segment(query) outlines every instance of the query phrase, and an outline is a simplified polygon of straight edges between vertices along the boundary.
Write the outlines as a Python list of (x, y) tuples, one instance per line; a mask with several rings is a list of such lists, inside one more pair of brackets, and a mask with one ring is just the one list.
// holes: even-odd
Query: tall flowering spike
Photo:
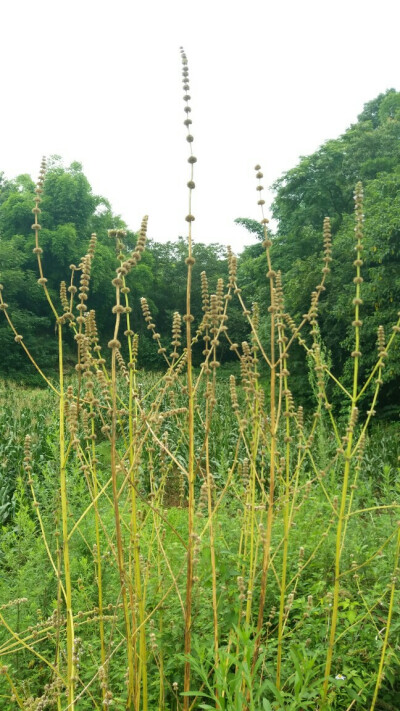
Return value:
[(136, 248), (137, 251), (144, 252), (147, 236), (148, 217), (149, 216), (145, 215), (142, 220), (137, 243)]
[[(186, 259), (187, 271), (186, 302), (186, 311), (184, 318), (186, 329), (186, 359), (188, 418), (188, 426), (187, 430), (188, 442), (187, 480), (188, 486), (188, 535), (186, 591), (184, 614), (184, 650), (186, 659), (184, 666), (184, 691), (188, 692), (190, 688), (191, 666), (188, 658), (191, 652), (192, 610), (195, 551), (194, 541), (195, 483), (196, 474), (195, 467), (195, 431), (194, 426), (195, 404), (195, 394), (193, 384), (192, 361), (192, 346), (191, 325), (193, 318), (191, 311), (191, 290), (192, 272), (195, 261), (192, 250), (192, 225), (194, 218), (191, 207), (192, 194), (195, 184), (193, 179), (194, 165), (197, 159), (193, 154), (193, 136), (190, 131), (191, 120), (189, 116), (191, 111), (189, 89), (189, 75), (187, 58), (182, 47), (181, 49), (182, 69), (186, 119), (184, 123), (188, 130), (187, 137), (190, 153), (188, 160), (190, 167), (190, 178), (187, 185), (189, 189), (188, 212), (186, 219), (188, 223), (188, 255)], [(189, 699), (186, 695), (183, 702), (183, 711), (189, 711)]]
[(146, 298), (145, 297), (141, 297), (140, 302), (143, 315), (146, 322), (148, 324), (147, 327), (149, 330), (156, 325), (153, 322), (149, 306)]
[(41, 195), (43, 192), (43, 188), (46, 172), (46, 161), (43, 157), (35, 192), (35, 196), (34, 200), (35, 206), (32, 210), (34, 214), (34, 223), (31, 225), (35, 235), (35, 245), (33, 252), (37, 258), (39, 272), (40, 276), (37, 283), (44, 288), (48, 302), (56, 318), (58, 318), (57, 312), (47, 291), (47, 279), (44, 277), (41, 256), (43, 251), (39, 244), (39, 232), (41, 229), (41, 225), (39, 224), (38, 217), (41, 211), (39, 207), (41, 200)]
[(356, 185), (354, 194), (355, 208), (355, 216), (356, 220), (355, 233), (356, 239), (361, 241), (363, 236), (362, 229), (362, 224), (364, 219), (363, 210), (363, 190), (362, 183), (358, 182)]
[(63, 280), (60, 284), (60, 299), (64, 312), (68, 312), (69, 310), (69, 303), (67, 297), (66, 284)]
[(378, 351), (381, 359), (387, 357), (386, 345), (386, 341), (384, 328), (381, 324), (380, 326), (379, 324), (377, 337)]
[(43, 156), (41, 163), (37, 184), (37, 188), (35, 192), (37, 192), (42, 191), (45, 178), (47, 165), (45, 156), (44, 158)]
[[(43, 191), (44, 182), (46, 173), (46, 161), (44, 157), (42, 160), (38, 178), (35, 191), (35, 199), (34, 197), (35, 207), (31, 210), (34, 214), (34, 224), (32, 224), (32, 228), (35, 232), (35, 237), (36, 241), (34, 251), (37, 255), (39, 260), (40, 255), (42, 251), (38, 244), (38, 231), (42, 228), (38, 221), (38, 216), (41, 212), (39, 205), (41, 201), (41, 195)], [(41, 281), (38, 282), (44, 286), (45, 283), (41, 274)]]
[(332, 247), (331, 230), (331, 226), (329, 217), (325, 217), (323, 224), (323, 234), (324, 256), (324, 260), (323, 258), (324, 266), (322, 270), (323, 274), (328, 274), (330, 270), (329, 264), (332, 260)]
[(125, 276), (132, 268), (136, 266), (141, 259), (142, 254), (146, 247), (147, 231), (148, 217), (147, 215), (143, 217), (135, 248), (128, 259), (122, 264), (118, 271), (121, 276)]
[(233, 410), (237, 413), (237, 412), (239, 408), (239, 404), (237, 394), (235, 377), (234, 375), (230, 375), (230, 393)]
[(92, 260), (93, 259), (96, 245), (97, 241), (97, 237), (96, 233), (92, 233), (90, 239), (88, 253), (88, 254)]
[(259, 315), (259, 306), (257, 302), (253, 302), (252, 305), (252, 322), (255, 330), (257, 331), (259, 327), (260, 320)]
[(229, 287), (234, 288), (236, 280), (237, 274), (237, 260), (236, 255), (234, 255), (230, 246), (228, 246), (227, 249), (228, 264), (229, 278)]
[(351, 354), (352, 358), (357, 358), (361, 356), (360, 347), (360, 328), (362, 324), (360, 317), (360, 307), (363, 303), (361, 296), (361, 285), (363, 281), (361, 274), (363, 243), (362, 245), (363, 235), (363, 231), (362, 227), (364, 218), (363, 211), (363, 190), (361, 182), (357, 182), (354, 193), (355, 211), (355, 234), (356, 244), (354, 248), (356, 252), (356, 258), (354, 262), (356, 269), (356, 275), (353, 280), (356, 286), (355, 298), (353, 300), (353, 304), (355, 308), (355, 317), (352, 324), (355, 329), (355, 347)]
[[(195, 183), (193, 179), (193, 165), (197, 162), (197, 158), (193, 154), (193, 145), (194, 137), (191, 132), (190, 128), (193, 120), (188, 116), (191, 112), (191, 108), (189, 104), (191, 97), (189, 93), (190, 88), (189, 81), (189, 77), (188, 60), (182, 47), (181, 50), (181, 56), (184, 94), (183, 99), (185, 103), (184, 109), (186, 116), (184, 123), (187, 129), (187, 134), (186, 139), (189, 145), (190, 153), (188, 161), (191, 166), (190, 178), (186, 186), (189, 188), (189, 197), (192, 190), (195, 188)], [(191, 211), (191, 199), (189, 198), (189, 214), (185, 217), (186, 221), (190, 223), (193, 222), (195, 218)], [(188, 259), (192, 259), (191, 254)]]
[(124, 378), (129, 382), (129, 376), (127, 368), (125, 362), (121, 353), (119, 349), (117, 347), (116, 349), (116, 358), (118, 365), (119, 368)]
[(362, 265), (361, 254), (363, 250), (362, 239), (363, 241), (363, 223), (364, 219), (363, 210), (363, 190), (361, 182), (358, 182), (356, 186), (354, 195), (355, 207), (355, 220), (356, 224), (354, 230), (357, 243), (355, 249), (357, 256), (354, 265), (356, 268), (357, 274), (353, 281), (357, 285), (361, 284), (363, 280), (360, 274), (360, 268)]
[(261, 171), (261, 166), (257, 164), (254, 169), (256, 172), (256, 176), (258, 183), (256, 189), (259, 195), (258, 204), (260, 206), (262, 215), (261, 224), (263, 226), (264, 234), (264, 239), (263, 246), (267, 248), (271, 246), (272, 243), (268, 236), (268, 230), (267, 228), (269, 221), (265, 216), (264, 209), (265, 201), (263, 197), (263, 192), (264, 188), (260, 181), (263, 177), (263, 173)]
[(218, 299), (216, 294), (212, 294), (210, 298), (210, 307), (211, 317), (214, 328), (217, 328), (218, 318)]
[(24, 443), (24, 455), (23, 466), (26, 472), (30, 473), (32, 470), (32, 465), (31, 467), (32, 462), (31, 449), (31, 437), (30, 435), (26, 435)]
[(359, 414), (359, 411), (357, 407), (353, 407), (351, 413), (351, 415), (348, 429), (350, 430), (348, 431), (354, 431), (355, 427), (356, 426)]
[(175, 355), (177, 355), (177, 350), (181, 345), (181, 315), (176, 310), (173, 315), (172, 330), (172, 345), (174, 348)]
[(132, 340), (132, 351), (133, 359), (136, 363), (138, 356), (139, 338), (138, 334), (135, 333)]
[(283, 313), (284, 309), (284, 297), (282, 283), (282, 275), (280, 270), (276, 273), (275, 282), (275, 290), (276, 302), (276, 306), (279, 312)]
[(208, 282), (206, 272), (202, 270), (201, 275), (201, 283), (202, 305), (202, 310), (206, 315), (209, 311), (209, 297)]
[(217, 282), (216, 295), (217, 299), (218, 313), (220, 314), (223, 310), (224, 288), (224, 283), (222, 278), (218, 278)]
[[(46, 160), (44, 157), (42, 160), (38, 178), (36, 185), (34, 203), (35, 201), (35, 206), (32, 210), (34, 217), (34, 223), (31, 228), (34, 230), (36, 235), (41, 226), (38, 221), (38, 216), (41, 212), (39, 205), (41, 201), (41, 195), (43, 191), (43, 187), (46, 173)], [(38, 244), (36, 244), (35, 253), (39, 254), (42, 252), (36, 251), (38, 247)]]
[(304, 426), (304, 411), (302, 406), (299, 406), (297, 412), (297, 425), (299, 430), (302, 430)]

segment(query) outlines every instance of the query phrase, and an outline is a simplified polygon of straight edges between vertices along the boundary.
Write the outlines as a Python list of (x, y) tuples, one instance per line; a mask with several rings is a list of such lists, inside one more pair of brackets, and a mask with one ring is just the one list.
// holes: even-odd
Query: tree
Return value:
[[(113, 243), (107, 238), (107, 230), (111, 227), (123, 227), (122, 219), (113, 216), (108, 200), (93, 195), (89, 182), (82, 172), (81, 164), (73, 163), (66, 169), (59, 158), (49, 160), (49, 165), (45, 180), (40, 219), (41, 224), (40, 241), (43, 251), (42, 264), (48, 283), (48, 288), (54, 303), (59, 304), (60, 282), (70, 280), (70, 264), (78, 265), (87, 248), (90, 235), (95, 226), (98, 230), (101, 243), (99, 250), (104, 258), (94, 263), (93, 272), (93, 303), (99, 306), (102, 320), (106, 320), (106, 311), (111, 313), (112, 303), (111, 285), (106, 292), (105, 284), (109, 285), (115, 274), (114, 270), (115, 252)], [(56, 350), (54, 342), (54, 317), (49, 311), (42, 289), (37, 284), (38, 273), (37, 258), (33, 253), (34, 239), (32, 228), (35, 184), (28, 175), (22, 175), (11, 181), (6, 180), (2, 173), (0, 181), (0, 256), (1, 280), (4, 286), (4, 298), (8, 305), (15, 326), (40, 366), (45, 369), (53, 368), (56, 363)], [(20, 347), (13, 343), (12, 333), (2, 317), (0, 324), (0, 345), (3, 355), (0, 365), (0, 371), (7, 375), (18, 374), (19, 378), (34, 372)], [(135, 236), (128, 232), (127, 243), (134, 244)], [(70, 338), (69, 347), (75, 347)]]
[[(309, 307), (311, 292), (319, 282), (322, 263), (322, 225), (325, 215), (331, 218), (333, 237), (333, 263), (326, 290), (320, 298), (320, 320), (322, 336), (332, 357), (332, 367), (335, 374), (345, 380), (350, 369), (349, 353), (353, 350), (352, 308), (354, 267), (354, 244), (353, 191), (357, 180), (363, 180), (365, 222), (364, 226), (363, 313), (361, 374), (369, 372), (376, 355), (376, 336), (378, 325), (384, 325), (388, 336), (397, 316), (400, 300), (400, 95), (392, 89), (365, 105), (357, 123), (337, 139), (329, 141), (311, 156), (301, 158), (300, 163), (275, 182), (276, 196), (273, 203), (273, 215), (278, 221), (277, 233), (273, 237), (271, 252), (274, 268), (282, 271), (287, 310), (299, 321)], [(268, 297), (263, 257), (252, 259), (248, 250), (244, 250), (239, 263), (239, 274), (252, 298), (263, 303)], [(394, 350), (385, 371), (381, 402), (389, 410), (393, 398), (397, 403), (400, 378), (398, 350)], [(308, 384), (304, 374), (304, 363), (299, 360), (297, 371), (299, 389), (306, 391)], [(239, 220), (253, 234), (251, 221)], [(296, 363), (292, 363), (291, 371), (296, 373)]]
[[(70, 265), (78, 266), (87, 249), (91, 232), (97, 232), (97, 244), (91, 272), (91, 281), (87, 304), (88, 308), (95, 309), (98, 329), (106, 342), (112, 337), (115, 318), (111, 310), (115, 302), (115, 290), (112, 284), (117, 263), (114, 240), (109, 239), (108, 229), (121, 229), (125, 231), (123, 250), (127, 257), (135, 248), (138, 235), (128, 230), (121, 217), (115, 215), (107, 198), (95, 196), (79, 162), (65, 167), (58, 156), (49, 160), (40, 207), (40, 245), (43, 250), (42, 262), (49, 292), (56, 305), (60, 306), (59, 290), (61, 281), (69, 283), (71, 274)], [(36, 256), (33, 252), (34, 243), (32, 210), (35, 186), (30, 176), (20, 176), (13, 181), (7, 181), (2, 173), (0, 177), (0, 258), (1, 280), (4, 285), (4, 296), (15, 324), (39, 365), (47, 371), (56, 366), (56, 351), (54, 345), (54, 316), (50, 313), (42, 290), (37, 283), (38, 272)], [(139, 262), (126, 278), (132, 308), (131, 323), (141, 340), (140, 364), (157, 368), (162, 362), (141, 313), (140, 298), (146, 297), (167, 348), (171, 338), (171, 324), (174, 310), (184, 314), (186, 301), (187, 247), (183, 238), (163, 244), (150, 241)], [(218, 278), (227, 279), (227, 268), (224, 248), (216, 244), (207, 246), (199, 243), (194, 246), (194, 256), (192, 309), (198, 323), (202, 319), (201, 272), (206, 271), (211, 291), (215, 291)], [(0, 363), (0, 373), (21, 376), (33, 372), (22, 351), (14, 344), (11, 333), (3, 317), (0, 322), (0, 346), (4, 355)], [(66, 363), (76, 346), (71, 334), (66, 336)], [(197, 362), (201, 359), (200, 347)]]

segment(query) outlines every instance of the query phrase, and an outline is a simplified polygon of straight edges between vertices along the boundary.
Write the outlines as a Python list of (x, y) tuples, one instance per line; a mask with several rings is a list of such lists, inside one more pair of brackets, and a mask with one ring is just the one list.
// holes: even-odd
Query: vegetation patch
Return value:
[[(66, 171), (56, 162), (42, 167), (36, 188), (25, 177), (17, 194), (9, 184), (1, 203), (1, 250), (3, 274), (0, 302), (4, 322), (0, 334), (6, 376), (19, 372), (18, 350), (27, 361), (24, 386), (0, 382), (0, 563), (0, 699), (4, 711), (99, 709), (182, 711), (198, 709), (273, 711), (396, 709), (399, 696), (399, 438), (393, 394), (398, 378), (396, 357), (400, 320), (394, 300), (398, 286), (395, 277), (389, 302), (378, 281), (387, 257), (389, 273), (396, 258), (394, 201), (386, 200), (385, 227), (372, 235), (374, 190), (395, 189), (396, 158), (367, 158), (361, 163), (368, 185), (365, 208), (371, 207), (372, 222), (364, 222), (364, 191), (360, 181), (349, 198), (346, 182), (332, 212), (334, 234), (343, 250), (334, 270), (331, 222), (322, 211), (316, 185), (332, 197), (335, 185), (324, 185), (344, 155), (351, 165), (352, 147), (363, 138), (355, 127), (339, 148), (334, 142), (279, 182), (275, 210), (280, 222), (278, 235), (271, 235), (265, 218), (261, 167), (255, 166), (260, 222), (241, 220), (260, 236), (260, 244), (240, 262), (229, 248), (225, 267), (219, 249), (193, 244), (194, 157), (187, 57), (181, 50), (188, 152), (188, 240), (146, 251), (146, 216), (137, 235), (129, 234), (101, 198), (94, 198), (78, 164)], [(391, 92), (366, 108), (360, 120), (376, 140), (389, 141), (399, 125), (397, 94)], [(164, 286), (179, 292), (180, 307), (165, 297), (162, 308), (156, 304), (152, 267), (163, 260)], [(24, 239), (14, 233), (17, 215), (24, 233), (27, 203), (32, 199), (34, 219), (29, 260)], [(100, 236), (93, 231), (83, 257), (80, 236), (98, 220)], [(296, 219), (296, 186), (301, 185), (304, 228)], [(296, 254), (295, 236), (309, 239), (310, 254)], [(196, 271), (202, 260), (214, 266), (211, 275), (202, 268), (195, 288)], [(43, 381), (44, 389), (28, 387), (32, 372)], [(183, 257), (183, 263), (167, 261), (168, 250)], [(381, 393), (385, 418), (376, 423)], [(330, 280), (340, 298), (330, 302)], [(348, 182), (361, 176), (348, 168)], [(265, 284), (252, 277), (263, 269)], [(247, 301), (252, 289), (262, 298)], [(280, 268), (286, 259), (287, 281)], [(356, 205), (352, 218), (347, 202)], [(320, 247), (315, 247), (320, 222)]]

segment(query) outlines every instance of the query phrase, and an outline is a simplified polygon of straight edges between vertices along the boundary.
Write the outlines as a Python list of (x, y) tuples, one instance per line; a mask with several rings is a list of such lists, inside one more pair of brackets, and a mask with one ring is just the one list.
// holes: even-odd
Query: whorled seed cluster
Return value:
[(85, 317), (84, 315), (87, 310), (86, 302), (88, 298), (89, 287), (91, 268), (92, 258), (89, 252), (82, 258), (78, 268), (81, 272), (78, 292), (79, 302), (75, 308), (79, 311), (79, 315), (76, 320), (78, 324), (83, 325), (85, 322)]
[(168, 360), (165, 355), (167, 350), (162, 346), (160, 333), (157, 332), (155, 323), (154, 323), (147, 299), (145, 297), (141, 297), (140, 301), (141, 307), (142, 312), (147, 325), (147, 329), (152, 332), (152, 338), (157, 342), (158, 346), (158, 353), (162, 355)]
[[(354, 265), (356, 266), (357, 274), (353, 281), (356, 285), (356, 295), (353, 300), (353, 304), (356, 308), (356, 314), (355, 325), (358, 327), (357, 323), (358, 319), (358, 307), (362, 305), (363, 301), (360, 296), (360, 285), (363, 280), (360, 274), (360, 268), (362, 264), (361, 257), (364, 247), (362, 242), (363, 240), (363, 231), (362, 227), (364, 218), (363, 211), (363, 190), (361, 182), (358, 182), (356, 186), (354, 194), (355, 210), (355, 218), (356, 224), (354, 229), (356, 242), (355, 249), (357, 256)], [(355, 351), (351, 354), (353, 358), (362, 354)]]
[(60, 286), (60, 299), (64, 313), (69, 311), (69, 302), (67, 296), (67, 292), (66, 283), (65, 281), (61, 281)]
[(8, 307), (8, 304), (3, 301), (3, 297), (2, 293), (4, 289), (4, 285), (2, 284), (0, 284), (0, 310), (6, 311)]
[(229, 281), (228, 286), (232, 289), (236, 289), (237, 269), (237, 258), (235, 254), (234, 255), (230, 246), (228, 246), (227, 249), (228, 269), (229, 277)]
[(209, 312), (210, 305), (209, 294), (208, 281), (207, 276), (205, 271), (201, 271), (201, 285), (202, 305), (202, 309), (206, 318), (208, 316)]
[(129, 381), (129, 377), (128, 370), (120, 350), (117, 347), (116, 352), (116, 358), (118, 366), (123, 376), (128, 383)]
[(266, 249), (270, 247), (272, 243), (268, 236), (268, 231), (267, 227), (269, 222), (265, 216), (264, 209), (265, 201), (262, 195), (264, 188), (260, 181), (264, 177), (261, 171), (261, 166), (257, 164), (255, 167), (256, 175), (257, 180), (259, 181), (256, 189), (259, 194), (258, 205), (260, 206), (262, 215), (261, 224), (263, 226), (264, 234), (264, 238), (263, 245)]
[(141, 297), (140, 301), (141, 307), (145, 322), (146, 322), (148, 330), (152, 330), (154, 332), (156, 327), (155, 326), (147, 300), (145, 297)]
[(379, 324), (377, 337), (378, 351), (381, 360), (382, 360), (387, 357), (388, 354), (386, 350), (386, 341), (384, 328), (381, 324), (380, 326)]
[[(193, 154), (192, 146), (194, 139), (190, 129), (193, 120), (188, 116), (191, 112), (191, 108), (189, 104), (191, 97), (188, 92), (190, 91), (188, 61), (185, 53), (182, 47), (180, 48), (182, 65), (183, 86), (184, 94), (183, 98), (185, 103), (184, 109), (186, 116), (184, 123), (187, 129), (187, 134), (186, 139), (189, 144), (190, 154), (188, 161), (191, 166), (191, 175), (186, 187), (191, 191), (195, 188), (195, 184), (193, 180), (193, 165), (197, 162), (197, 158)], [(185, 220), (190, 223), (194, 221), (195, 217), (190, 211)], [(191, 256), (187, 259), (193, 259)]]
[(147, 233), (148, 217), (147, 215), (143, 217), (140, 229), (135, 247), (132, 253), (126, 258), (123, 252), (124, 245), (122, 241), (126, 236), (126, 230), (117, 229), (109, 230), (108, 233), (109, 237), (116, 240), (117, 255), (121, 265), (116, 269), (117, 275), (116, 279), (113, 280), (113, 285), (121, 288), (122, 293), (129, 293), (129, 288), (124, 285), (122, 280), (138, 263), (141, 260), (142, 254), (146, 247)]
[(24, 443), (24, 454), (23, 465), (24, 469), (27, 474), (28, 478), (28, 485), (33, 485), (32, 476), (32, 466), (31, 443), (31, 435), (26, 435)]
[(324, 252), (324, 256), (323, 260), (324, 264), (322, 271), (324, 275), (328, 274), (330, 271), (330, 264), (332, 260), (332, 249), (331, 228), (330, 221), (329, 217), (325, 217), (323, 224), (323, 238)]
[(229, 384), (231, 401), (234, 412), (238, 412), (239, 408), (239, 405), (237, 393), (235, 376), (234, 375), (230, 375)]
[(173, 315), (172, 330), (172, 338), (171, 345), (173, 346), (173, 350), (170, 355), (171, 358), (176, 359), (178, 356), (178, 349), (181, 345), (181, 326), (182, 322), (181, 315), (176, 310)]
[(43, 189), (46, 172), (46, 161), (44, 157), (42, 160), (37, 183), (35, 190), (35, 197), (34, 199), (35, 205), (32, 211), (34, 215), (34, 221), (32, 228), (35, 233), (35, 246), (33, 250), (34, 254), (37, 256), (40, 276), (38, 280), (39, 285), (45, 287), (47, 280), (43, 275), (41, 260), (42, 249), (39, 245), (39, 230), (42, 229), (37, 217), (42, 213), (39, 206)]
[(362, 225), (364, 220), (363, 209), (363, 190), (362, 183), (358, 182), (356, 185), (354, 195), (355, 209), (355, 213), (356, 225), (354, 229), (355, 233), (355, 237), (357, 241), (362, 241), (363, 235), (362, 229)]

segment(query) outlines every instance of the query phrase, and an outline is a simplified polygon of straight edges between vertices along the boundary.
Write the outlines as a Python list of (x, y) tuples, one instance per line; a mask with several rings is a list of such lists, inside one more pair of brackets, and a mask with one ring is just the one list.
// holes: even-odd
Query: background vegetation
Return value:
[[(336, 375), (349, 379), (349, 340), (351, 333), (349, 310), (352, 274), (353, 190), (358, 179), (364, 183), (365, 204), (364, 333), (362, 370), (366, 373), (372, 362), (378, 324), (385, 327), (394, 322), (400, 300), (400, 93), (390, 90), (366, 104), (357, 121), (338, 139), (330, 140), (312, 155), (301, 159), (298, 165), (276, 181), (272, 210), (277, 226), (271, 253), (276, 269), (282, 270), (287, 308), (296, 317), (305, 313), (319, 272), (322, 247), (321, 231), (324, 216), (331, 217), (334, 262), (328, 291), (321, 298), (320, 329)], [(111, 310), (114, 247), (107, 238), (107, 229), (125, 227), (123, 220), (114, 214), (107, 199), (94, 195), (79, 163), (63, 166), (61, 159), (54, 157), (48, 166), (43, 203), (41, 241), (44, 251), (44, 265), (52, 295), (58, 293), (60, 281), (66, 278), (70, 264), (78, 265), (89, 235), (96, 231), (98, 243), (91, 288), (91, 305), (96, 311), (100, 331), (106, 339), (113, 329)], [(3, 174), (0, 179), (0, 254), (1, 277), (19, 329), (40, 363), (56, 364), (52, 322), (47, 311), (43, 294), (36, 282), (36, 257), (32, 254), (33, 236), (31, 228), (34, 182), (27, 174), (8, 181)], [(169, 335), (173, 311), (183, 312), (186, 292), (185, 241), (181, 238), (164, 244), (150, 242), (129, 284), (132, 294), (134, 328), (141, 336), (140, 365), (153, 368), (162, 365), (141, 316), (140, 297), (147, 298), (161, 335)], [(261, 226), (249, 218), (237, 218), (254, 235), (256, 243), (239, 255), (238, 278), (247, 301), (265, 303), (267, 289)], [(197, 319), (202, 315), (200, 273), (205, 270), (211, 283), (227, 277), (226, 250), (219, 244), (194, 244), (196, 262), (193, 271), (193, 312)], [(1, 374), (28, 382), (36, 378), (23, 355), (11, 346), (12, 336), (3, 320), (0, 324)], [(399, 413), (400, 359), (397, 345), (384, 374), (384, 385), (380, 398), (380, 416), (391, 419)], [(230, 318), (231, 336), (239, 343), (249, 335), (239, 309), (234, 304)], [(297, 353), (298, 363), (292, 367), (296, 394), (307, 390), (303, 358)], [(127, 245), (133, 249), (138, 235), (128, 232)], [(223, 363), (233, 358), (228, 348), (220, 355)], [(195, 352), (195, 362), (200, 363), (201, 353)], [(266, 316), (261, 310), (261, 329)]]

